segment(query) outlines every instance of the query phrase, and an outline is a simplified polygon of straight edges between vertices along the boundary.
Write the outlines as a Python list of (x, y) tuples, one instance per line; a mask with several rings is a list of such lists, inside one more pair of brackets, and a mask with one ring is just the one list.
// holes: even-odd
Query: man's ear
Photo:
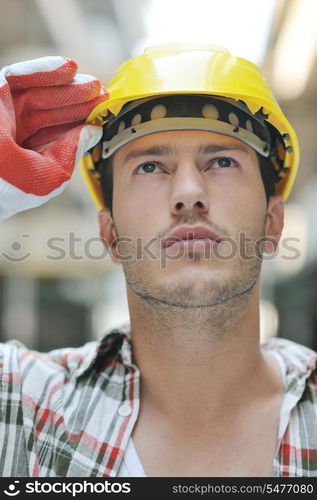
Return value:
[(266, 234), (266, 241), (264, 247), (264, 251), (268, 254), (274, 253), (276, 250), (280, 239), (284, 224), (284, 199), (280, 196), (271, 196), (267, 207), (266, 228), (265, 232)]
[(112, 261), (117, 264), (122, 264), (117, 253), (117, 234), (114, 222), (108, 208), (103, 208), (98, 212), (99, 232), (100, 237), (106, 247), (109, 251)]

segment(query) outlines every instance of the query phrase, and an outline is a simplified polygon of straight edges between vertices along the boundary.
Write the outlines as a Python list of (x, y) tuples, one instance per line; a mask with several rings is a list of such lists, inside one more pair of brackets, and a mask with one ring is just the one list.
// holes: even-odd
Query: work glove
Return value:
[(77, 64), (69, 58), (51, 56), (5, 66), (0, 72), (0, 221), (18, 212), (38, 206), (62, 192), (71, 178), (74, 168), (85, 152), (92, 147), (101, 139), (102, 127), (85, 123), (90, 111), (97, 105), (108, 98), (108, 92), (97, 79), (89, 75), (77, 74)]

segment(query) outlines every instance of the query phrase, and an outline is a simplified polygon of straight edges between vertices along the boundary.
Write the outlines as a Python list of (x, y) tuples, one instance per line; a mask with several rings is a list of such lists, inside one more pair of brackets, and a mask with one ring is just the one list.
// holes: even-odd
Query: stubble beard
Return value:
[[(210, 277), (206, 277), (206, 264), (202, 270), (202, 280), (197, 280), (197, 272), (193, 276), (189, 275), (171, 280), (157, 280), (157, 268), (160, 264), (160, 260), (154, 262), (149, 262), (149, 258), (125, 260), (122, 264), (127, 284), (136, 295), (144, 302), (155, 307), (164, 306), (185, 312), (191, 309), (213, 308), (230, 303), (231, 308), (235, 303), (238, 308), (247, 300), (248, 296), (254, 287), (260, 275), (262, 260), (258, 255), (248, 259), (243, 259), (238, 255), (231, 261), (221, 262), (222, 272), (210, 270)], [(199, 260), (204, 259), (204, 254), (199, 252), (192, 252), (181, 258), (187, 258), (199, 266)], [(265, 234), (264, 223), (259, 231), (246, 231), (247, 235), (252, 235), (252, 240), (257, 242), (257, 238), (263, 238)], [(129, 243), (124, 243), (122, 249), (124, 255), (131, 254), (132, 248)], [(168, 272), (168, 267), (160, 272)], [(153, 265), (157, 266), (153, 273)]]

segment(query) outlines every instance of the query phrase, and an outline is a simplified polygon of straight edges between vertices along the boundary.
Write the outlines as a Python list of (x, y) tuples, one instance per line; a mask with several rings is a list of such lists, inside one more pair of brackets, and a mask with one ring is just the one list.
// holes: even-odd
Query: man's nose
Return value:
[(183, 215), (187, 213), (198, 212), (207, 213), (209, 209), (209, 202), (204, 179), (194, 164), (187, 164), (178, 167), (172, 182), (172, 192), (170, 198), (170, 209), (172, 214), (177, 215)]

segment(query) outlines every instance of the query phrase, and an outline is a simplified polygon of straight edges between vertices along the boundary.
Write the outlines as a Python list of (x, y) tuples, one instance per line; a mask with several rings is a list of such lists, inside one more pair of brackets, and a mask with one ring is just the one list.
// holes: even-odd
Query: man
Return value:
[[(23, 346), (9, 343), (2, 346), (2, 475), (59, 476), (317, 476), (316, 352), (281, 338), (259, 345), (259, 296), (262, 252), (274, 252), (282, 232), (284, 204), (293, 183), (298, 161), (298, 146), (295, 134), (255, 66), (216, 47), (178, 46), (154, 47), (123, 65), (109, 86), (109, 99), (95, 91), (93, 98), (101, 101), (88, 117), (89, 126), (77, 120), (47, 139), (39, 129), (27, 141), (38, 166), (48, 148), (58, 150), (59, 141), (73, 144), (66, 174), (70, 177), (79, 136), (64, 139), (74, 130), (89, 130), (92, 138), (84, 150), (91, 148), (82, 163), (83, 176), (99, 210), (100, 234), (115, 262), (123, 265), (131, 322), (129, 331), (112, 330), (98, 343), (91, 342), (79, 349), (66, 348), (46, 354), (33, 353)], [(63, 173), (49, 183), (45, 174), (46, 189), (29, 191), (19, 184), (21, 166), (17, 177), (6, 175), (3, 186), (15, 192), (14, 203), (5, 198), (6, 214), (36, 205), (60, 191), (66, 181)], [(40, 175), (32, 169), (28, 186)], [(55, 172), (55, 154), (48, 154)]]

